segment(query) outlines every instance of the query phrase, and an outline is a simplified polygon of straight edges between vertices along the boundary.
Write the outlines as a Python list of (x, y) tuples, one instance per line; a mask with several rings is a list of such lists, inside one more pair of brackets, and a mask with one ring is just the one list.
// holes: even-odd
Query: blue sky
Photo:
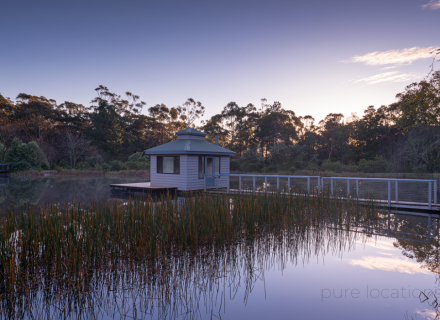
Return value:
[(141, 96), (149, 108), (159, 102), (171, 107), (181, 104), (190, 97), (202, 102), (206, 108), (206, 118), (219, 113), (228, 102), (234, 101), (241, 105), (253, 103), (259, 106), (261, 98), (281, 102), (284, 108), (292, 110), (298, 115), (312, 115), (319, 121), (331, 112), (340, 112), (347, 116), (354, 112), (361, 116), (366, 107), (393, 103), (396, 94), (404, 90), (405, 86), (426, 76), (431, 62), (429, 52), (440, 45), (440, 0), (298, 1), (133, 1), (25, 1), (0, 1), (0, 38), (2, 43), (0, 53), (0, 94), (13, 98), (22, 92), (54, 99), (60, 104), (66, 100), (87, 105), (95, 95), (94, 88), (102, 84), (118, 94), (130, 91)]

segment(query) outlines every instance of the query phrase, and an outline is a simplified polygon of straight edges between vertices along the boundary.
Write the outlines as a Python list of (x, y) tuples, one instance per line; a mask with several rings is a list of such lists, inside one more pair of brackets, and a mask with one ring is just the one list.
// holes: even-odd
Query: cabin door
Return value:
[(206, 182), (206, 186), (215, 186), (215, 157), (205, 157), (205, 169), (206, 177), (205, 175)]

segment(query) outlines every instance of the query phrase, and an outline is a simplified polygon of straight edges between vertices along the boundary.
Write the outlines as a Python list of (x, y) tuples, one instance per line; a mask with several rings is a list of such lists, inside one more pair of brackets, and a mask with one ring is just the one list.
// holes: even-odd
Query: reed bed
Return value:
[(157, 318), (178, 318), (183, 312), (190, 318), (201, 317), (199, 309), (202, 303), (213, 313), (214, 308), (213, 299), (218, 299), (220, 281), (227, 283), (231, 291), (243, 278), (246, 285), (246, 292), (250, 292), (253, 283), (262, 275), (265, 268), (276, 261), (281, 263), (303, 261), (317, 255), (342, 252), (353, 245), (357, 233), (348, 232), (353, 225), (374, 225), (383, 223), (374, 205), (361, 207), (356, 201), (342, 202), (327, 196), (288, 196), (280, 194), (238, 194), (231, 196), (223, 194), (199, 194), (191, 197), (174, 199), (170, 197), (131, 199), (124, 203), (109, 203), (77, 204), (61, 207), (55, 204), (46, 207), (37, 212), (11, 210), (0, 226), (0, 314), (6, 318), (94, 318), (114, 316), (150, 317), (155, 309)]

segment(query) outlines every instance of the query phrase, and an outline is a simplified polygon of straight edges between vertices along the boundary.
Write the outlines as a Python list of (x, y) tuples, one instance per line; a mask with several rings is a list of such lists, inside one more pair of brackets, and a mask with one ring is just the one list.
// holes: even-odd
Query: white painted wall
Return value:
[[(204, 189), (204, 179), (198, 179), (198, 162), (199, 156), (190, 156), (189, 154), (187, 163), (188, 165), (188, 169), (187, 171), (188, 175), (187, 180), (188, 178), (187, 190), (199, 190)], [(230, 156), (221, 156), (220, 165), (220, 174), (230, 174)], [(216, 188), (226, 188), (228, 183), (228, 177), (220, 176), (220, 178), (216, 178)]]
[[(151, 185), (160, 186), (169, 186), (176, 187), (180, 190), (200, 190), (204, 189), (204, 179), (198, 179), (198, 156), (186, 155), (180, 155), (180, 174), (157, 174), (157, 155), (150, 155), (150, 177)], [(230, 174), (230, 156), (221, 156), (220, 165), (220, 174)], [(216, 178), (216, 188), (226, 188), (228, 184), (228, 177), (221, 176), (220, 178)]]
[[(230, 157), (228, 156), (224, 156), (226, 157), (221, 157), (220, 164), (220, 173), (223, 174), (229, 174), (230, 172)], [(216, 178), (216, 187), (219, 188), (227, 188), (228, 186), (229, 177), (221, 176), (220, 178)]]
[(187, 190), (187, 163), (188, 155), (180, 155), (180, 174), (157, 174), (157, 155), (150, 155), (150, 181), (151, 185), (157, 186), (161, 186), (176, 187), (180, 190)]

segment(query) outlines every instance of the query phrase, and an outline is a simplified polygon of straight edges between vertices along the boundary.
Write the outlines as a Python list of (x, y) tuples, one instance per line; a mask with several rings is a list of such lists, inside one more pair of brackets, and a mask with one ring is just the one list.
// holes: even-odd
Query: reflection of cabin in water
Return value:
[(9, 173), (10, 171), (10, 164), (0, 164), (0, 173)]
[(150, 181), (151, 185), (175, 187), (179, 190), (200, 190), (205, 188), (205, 173), (206, 175), (206, 187), (211, 188), (226, 188), (229, 180), (227, 176), (218, 176), (218, 174), (229, 174), (230, 162), (230, 157), (234, 152), (219, 146), (217, 136), (215, 144), (205, 141), (206, 134), (195, 129), (191, 128), (187, 129), (177, 132), (177, 140), (146, 150), (145, 154), (150, 156)]

